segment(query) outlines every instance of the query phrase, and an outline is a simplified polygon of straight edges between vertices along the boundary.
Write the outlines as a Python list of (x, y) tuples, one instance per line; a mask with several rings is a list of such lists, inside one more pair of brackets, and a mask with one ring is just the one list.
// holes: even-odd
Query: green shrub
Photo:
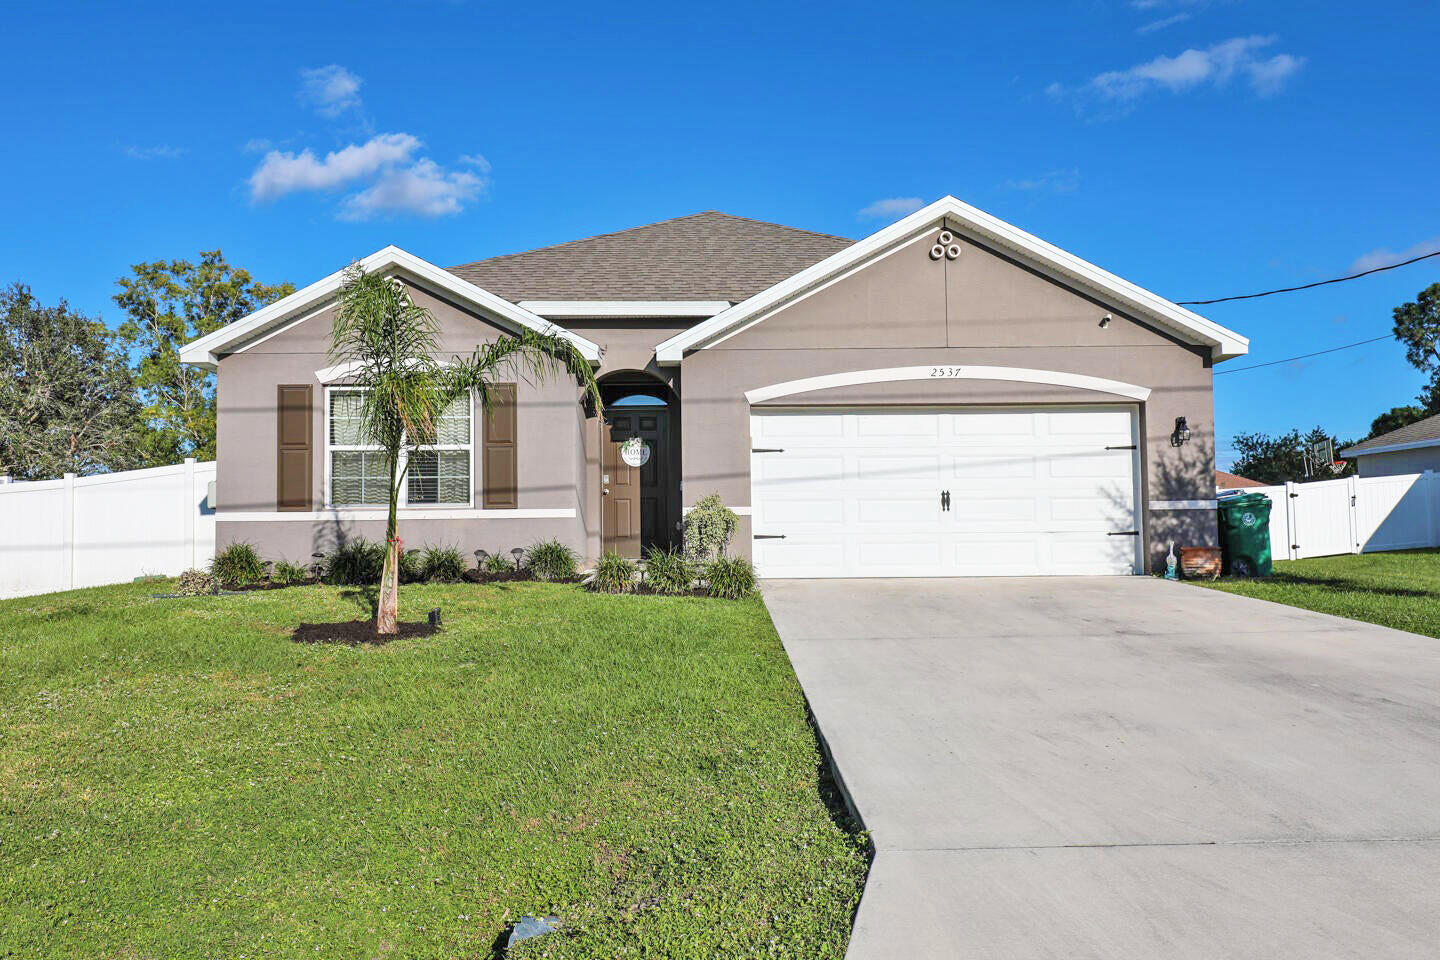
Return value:
[(368, 586), (378, 584), (383, 570), (385, 545), (361, 538), (357, 538), (341, 544), (326, 557), (326, 579), (329, 584), (345, 586)]
[(400, 558), (398, 575), (401, 583), (414, 583), (423, 581), (425, 577), (425, 568), (422, 550), (412, 549), (401, 553)]
[(218, 592), (218, 584), (215, 578), (206, 571), (198, 569), (190, 569), (185, 571), (179, 576), (176, 589), (177, 593), (183, 596), (196, 596), (213, 594)]
[(467, 559), (458, 547), (450, 546), (428, 545), (423, 552), (422, 561), (424, 578), (427, 582), (444, 583), (458, 583), (464, 576), (468, 568)]
[(237, 542), (228, 546), (216, 554), (210, 565), (210, 574), (223, 586), (232, 588), (246, 586), (262, 582), (266, 577), (265, 564), (255, 547), (247, 542)]
[(730, 599), (740, 599), (754, 593), (756, 586), (756, 578), (754, 569), (750, 561), (744, 558), (720, 556), (713, 561), (705, 568), (705, 578), (708, 584), (708, 592), (711, 597)]
[(646, 582), (655, 592), (663, 594), (682, 594), (690, 592), (694, 585), (695, 575), (695, 567), (678, 548), (665, 550), (653, 550), (647, 558), (645, 576)]
[(683, 526), (684, 552), (693, 563), (706, 563), (723, 555), (738, 525), (738, 516), (724, 504), (718, 494), (712, 494), (699, 500), (685, 516)]
[(553, 582), (573, 579), (576, 575), (579, 561), (577, 553), (571, 548), (557, 540), (551, 539), (534, 544), (526, 553), (526, 565), (536, 579)]
[(517, 565), (508, 557), (501, 554), (488, 554), (480, 563), (479, 567), (482, 572), (491, 576), (508, 574), (517, 572)]
[(634, 587), (634, 579), (636, 568), (634, 561), (612, 552), (607, 552), (598, 562), (594, 576), (589, 585), (591, 589), (600, 592), (615, 594), (630, 592)]
[(292, 585), (305, 582), (309, 577), (309, 571), (304, 566), (292, 563), (285, 560), (279, 560), (272, 566), (271, 581), (286, 585)]

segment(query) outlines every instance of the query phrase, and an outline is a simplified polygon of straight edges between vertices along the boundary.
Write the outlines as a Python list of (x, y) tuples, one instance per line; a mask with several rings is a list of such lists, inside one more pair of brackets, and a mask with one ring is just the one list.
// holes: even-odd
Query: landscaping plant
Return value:
[(654, 591), (661, 594), (676, 595), (688, 593), (693, 589), (695, 578), (695, 567), (680, 549), (653, 549), (646, 560), (645, 582)]
[(385, 559), (385, 547), (361, 537), (343, 542), (325, 558), (326, 580), (333, 585), (352, 586), (365, 586), (374, 584), (380, 576)]
[(211, 595), (218, 592), (218, 585), (214, 577), (206, 571), (199, 569), (190, 569), (181, 573), (177, 581), (176, 592), (182, 596), (192, 596)]
[(410, 451), (435, 444), (438, 415), (453, 401), (473, 393), (487, 413), (494, 404), (495, 384), (502, 371), (536, 382), (561, 369), (577, 380), (597, 412), (603, 407), (591, 366), (570, 341), (559, 336), (527, 330), (478, 346), (468, 360), (439, 361), (438, 326), (431, 312), (413, 302), (404, 284), (396, 278), (368, 273), (357, 265), (348, 269), (340, 293), (330, 352), (330, 362), (354, 370), (350, 383), (363, 390), (358, 429), (364, 440), (382, 448), (389, 478), (386, 542), (376, 613), (376, 632), (384, 637), (397, 632), (400, 550), (397, 507)]
[(435, 583), (458, 583), (464, 576), (468, 568), (466, 557), (458, 547), (430, 545), (425, 548), (422, 555), (423, 574), (425, 581)]
[(222, 586), (232, 588), (242, 587), (260, 583), (266, 579), (265, 563), (254, 546), (247, 542), (236, 542), (224, 548), (216, 554), (210, 565), (210, 573)]
[(744, 558), (719, 556), (705, 568), (705, 578), (708, 584), (708, 592), (711, 597), (730, 599), (741, 599), (754, 593), (756, 586), (756, 576), (753, 566), (749, 560)]
[(535, 579), (551, 582), (571, 580), (576, 576), (579, 560), (577, 552), (554, 538), (534, 544), (526, 553), (527, 565)]
[(402, 552), (400, 556), (399, 581), (405, 584), (421, 582), (425, 579), (425, 567), (422, 550), (411, 549)]
[(519, 572), (519, 566), (503, 554), (488, 554), (479, 564), (479, 569), (482, 573), (493, 576), (498, 576)]
[(604, 554), (598, 562), (593, 579), (590, 582), (590, 588), (598, 592), (617, 594), (633, 591), (636, 568), (635, 562), (612, 551)]
[(272, 566), (271, 581), (285, 585), (293, 585), (305, 582), (309, 577), (309, 571), (304, 566), (284, 560), (279, 560)]
[(698, 501), (685, 516), (683, 527), (684, 552), (693, 563), (705, 563), (723, 555), (738, 525), (738, 516), (725, 505), (718, 494), (711, 494)]

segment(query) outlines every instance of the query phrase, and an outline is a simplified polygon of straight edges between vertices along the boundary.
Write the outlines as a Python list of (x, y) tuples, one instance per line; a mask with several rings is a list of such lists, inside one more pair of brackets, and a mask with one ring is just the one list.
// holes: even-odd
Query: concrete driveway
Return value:
[(1149, 577), (857, 581), (768, 581), (764, 596), (853, 802), (873, 836), (877, 852), (848, 955), (853, 960), (888, 958), (1135, 958), (1144, 960), (1440, 957), (1440, 641)]

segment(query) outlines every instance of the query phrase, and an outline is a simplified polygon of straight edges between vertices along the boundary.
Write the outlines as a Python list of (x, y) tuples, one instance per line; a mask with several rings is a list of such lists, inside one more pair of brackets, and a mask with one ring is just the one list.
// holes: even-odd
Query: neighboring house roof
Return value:
[(1223, 490), (1263, 487), (1265, 484), (1231, 473), (1217, 469), (1215, 472), (1217, 488)]
[(499, 256), (449, 268), (451, 273), (510, 301), (742, 301), (853, 244), (852, 240), (711, 211), (707, 211), (524, 252)]
[(923, 237), (938, 225), (995, 247), (1069, 287), (1089, 292), (1190, 344), (1207, 347), (1216, 362), (1248, 353), (1248, 339), (954, 198), (947, 196), (757, 293), (725, 311), (658, 345), (656, 359), (663, 364), (678, 364), (686, 352), (714, 345), (741, 329), (762, 321), (788, 304), (851, 273), (879, 257)]
[[(568, 338), (591, 363), (600, 363), (601, 351), (596, 344), (392, 245), (361, 260), (358, 265), (368, 272), (402, 276), (437, 292), (455, 297), (512, 330), (524, 328)], [(345, 271), (341, 270), (210, 334), (185, 345), (180, 352), (180, 362), (214, 370), (222, 355), (240, 352), (263, 337), (328, 306), (343, 285)]]
[(1361, 442), (1339, 451), (1340, 456), (1351, 457), (1436, 446), (1440, 446), (1440, 415), (1435, 415), (1390, 432)]

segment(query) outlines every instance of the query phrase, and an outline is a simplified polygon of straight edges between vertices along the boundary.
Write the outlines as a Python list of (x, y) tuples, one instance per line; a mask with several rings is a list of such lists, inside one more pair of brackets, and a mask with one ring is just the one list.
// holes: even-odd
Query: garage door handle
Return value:
[(1106, 446), (1104, 450), (1136, 450), (1137, 446), (1133, 444), (1129, 445), (1124, 445)]
[(785, 539), (786, 535), (755, 534), (754, 534), (752, 539)]
[(1106, 536), (1139, 536), (1139, 530), (1132, 530), (1130, 531), (1108, 532)]
[(775, 453), (784, 452), (784, 448), (752, 448), (751, 453)]

